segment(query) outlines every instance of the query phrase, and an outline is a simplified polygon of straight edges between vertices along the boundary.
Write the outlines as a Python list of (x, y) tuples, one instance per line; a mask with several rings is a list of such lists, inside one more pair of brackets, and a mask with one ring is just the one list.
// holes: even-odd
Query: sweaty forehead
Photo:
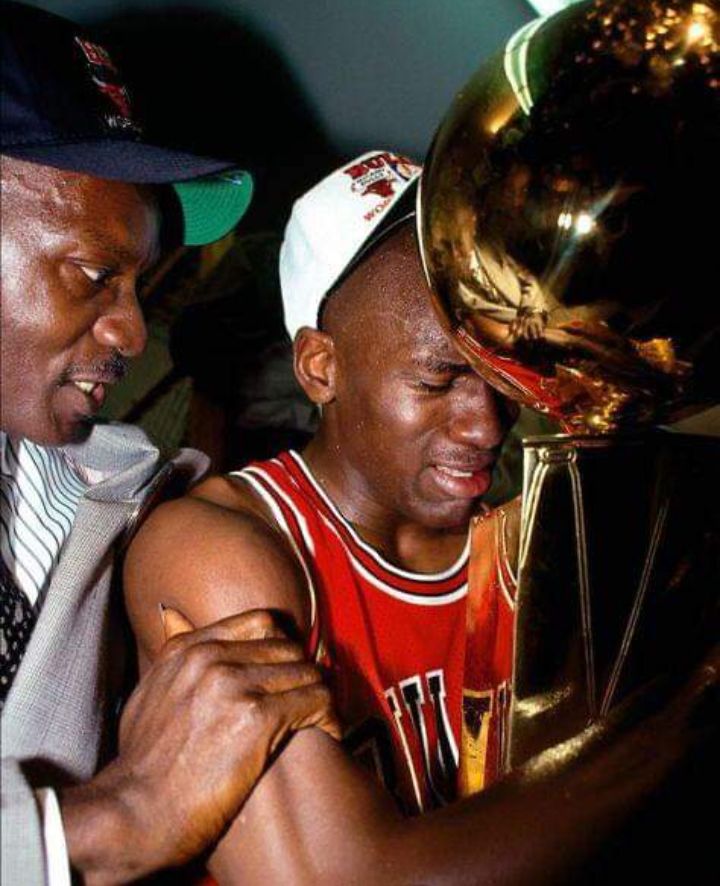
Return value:
[(2, 221), (8, 228), (19, 227), (36, 236), (56, 237), (65, 236), (86, 242), (90, 245), (126, 253), (135, 253), (141, 261), (144, 253), (153, 254), (157, 247), (158, 212), (155, 198), (150, 189), (119, 182), (106, 181), (88, 176), (2, 157)]
[(435, 315), (428, 286), (423, 272), (412, 220), (408, 221), (386, 239), (358, 267), (329, 300), (324, 315), (324, 325), (340, 348), (357, 350), (373, 341), (375, 348), (401, 348), (417, 354), (426, 353), (438, 359), (458, 359), (457, 353)]
[(2, 163), (2, 189), (5, 209), (12, 210), (12, 215), (34, 215), (42, 212), (45, 221), (61, 223), (70, 217), (85, 211), (101, 194), (102, 188), (98, 189), (99, 180), (37, 164), (33, 164), (4, 157)]

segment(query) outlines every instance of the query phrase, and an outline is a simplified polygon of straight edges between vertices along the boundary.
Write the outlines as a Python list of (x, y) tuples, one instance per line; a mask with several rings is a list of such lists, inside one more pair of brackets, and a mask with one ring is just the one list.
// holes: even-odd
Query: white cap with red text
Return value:
[(322, 302), (329, 292), (364, 253), (402, 217), (406, 217), (414, 212), (414, 198), (422, 168), (412, 160), (393, 152), (376, 150), (362, 155), (337, 169), (295, 202), (285, 233), (280, 253), (280, 278), (286, 328), (292, 340), (302, 326), (316, 327)]

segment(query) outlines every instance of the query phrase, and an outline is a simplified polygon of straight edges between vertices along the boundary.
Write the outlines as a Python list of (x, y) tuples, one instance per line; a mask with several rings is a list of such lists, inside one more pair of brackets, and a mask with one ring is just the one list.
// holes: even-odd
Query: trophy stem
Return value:
[(538, 509), (543, 498), (545, 484), (552, 465), (561, 465), (567, 470), (571, 488), (578, 589), (579, 595), (588, 710), (591, 718), (597, 717), (597, 693), (593, 644), (591, 597), (586, 532), (586, 525), (581, 477), (576, 462), (576, 454), (572, 448), (563, 449), (540, 447), (525, 483), (527, 493), (523, 500), (521, 528), (521, 544), (519, 556), (519, 571), (525, 567), (538, 515)]
[(609, 711), (613, 703), (616, 690), (631, 648), (631, 646), (655, 564), (657, 552), (665, 529), (669, 508), (669, 500), (666, 498), (658, 514), (654, 524), (637, 593), (629, 617), (618, 655), (613, 667), (603, 700), (600, 712), (600, 716), (605, 716)]
[(593, 720), (597, 715), (597, 694), (593, 645), (591, 590), (588, 563), (588, 555), (586, 525), (581, 477), (577, 465), (574, 451), (566, 451), (562, 454), (567, 457), (569, 475), (572, 492), (575, 529), (575, 538), (583, 645), (584, 649), (588, 711)]
[(515, 768), (533, 755), (572, 736), (608, 713), (637, 689), (659, 675), (677, 673), (718, 635), (717, 577), (720, 564), (720, 441), (659, 430), (613, 437), (537, 437), (524, 440), (524, 487), (520, 544), (521, 557), (515, 615), (513, 678), (505, 760), (507, 768)]
[(530, 530), (536, 523), (538, 507), (541, 499), (541, 495), (548, 470), (548, 465), (542, 461), (535, 462), (528, 477), (527, 472), (528, 465), (525, 461), (526, 474), (524, 481), (524, 487), (527, 491), (522, 500), (522, 505), (520, 539), (520, 545), (518, 559), (518, 576), (522, 570), (527, 560), (532, 534)]

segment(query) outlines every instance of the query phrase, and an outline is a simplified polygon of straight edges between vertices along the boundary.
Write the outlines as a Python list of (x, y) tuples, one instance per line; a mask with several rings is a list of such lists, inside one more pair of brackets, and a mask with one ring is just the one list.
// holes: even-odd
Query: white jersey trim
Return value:
[(248, 471), (232, 472), (233, 476), (244, 480), (268, 506), (281, 531), (285, 534), (303, 570), (307, 583), (311, 606), (310, 619), (310, 627), (314, 628), (317, 614), (317, 599), (311, 571), (303, 556), (283, 515), (277, 503), (257, 479)]
[(261, 468), (255, 467), (249, 467), (240, 472), (234, 472), (234, 476), (254, 475), (262, 478), (277, 494), (293, 513), (298, 523), (305, 544), (312, 555), (315, 556), (315, 544), (304, 516), (298, 508), (295, 503), (287, 494), (276, 482), (270, 474)]
[[(414, 593), (400, 590), (386, 583), (378, 576), (371, 572), (357, 559), (340, 534), (336, 526), (325, 517), (320, 515), (326, 525), (336, 536), (345, 549), (352, 566), (361, 576), (379, 590), (388, 595), (403, 602), (415, 605), (433, 607), (449, 605), (465, 597), (468, 591), (468, 583), (463, 583), (458, 589), (434, 596), (422, 593)], [(409, 572), (404, 574), (411, 579), (415, 579), (415, 574)]]
[(374, 548), (362, 539), (352, 525), (344, 517), (316, 480), (300, 454), (290, 449), (288, 453), (302, 471), (306, 478), (334, 515), (352, 537), (354, 542), (366, 553), (374, 559), (382, 568), (399, 577), (422, 583), (431, 583), (448, 579), (465, 567), (468, 563), (470, 544), (469, 533), (464, 548), (455, 563), (445, 570), (438, 573), (417, 573), (405, 570), (390, 563)]

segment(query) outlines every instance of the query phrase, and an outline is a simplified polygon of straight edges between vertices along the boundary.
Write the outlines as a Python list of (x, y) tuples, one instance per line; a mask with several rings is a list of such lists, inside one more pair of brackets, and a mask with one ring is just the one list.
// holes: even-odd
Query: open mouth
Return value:
[(77, 381), (73, 382), (80, 390), (87, 394), (92, 394), (93, 390), (96, 388), (98, 383), (86, 381)]
[(461, 468), (442, 464), (432, 464), (432, 473), (437, 487), (442, 490), (443, 494), (452, 498), (464, 499), (473, 498), (483, 495), (489, 488), (492, 476), (493, 460), (488, 460), (488, 464), (480, 464), (474, 469)]
[(85, 380), (72, 380), (70, 384), (82, 393), (85, 397), (91, 401), (94, 409), (100, 408), (105, 400), (106, 386), (104, 382)]
[(435, 465), (436, 469), (442, 473), (452, 477), (463, 478), (472, 478), (475, 472), (467, 470), (462, 470), (443, 465)]

